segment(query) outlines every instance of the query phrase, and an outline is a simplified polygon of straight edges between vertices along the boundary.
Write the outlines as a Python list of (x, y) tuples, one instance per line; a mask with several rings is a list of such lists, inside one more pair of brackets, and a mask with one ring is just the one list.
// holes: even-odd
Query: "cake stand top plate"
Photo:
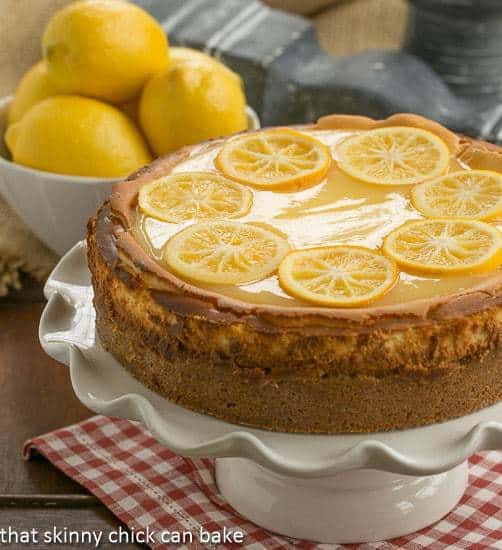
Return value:
[(178, 454), (195, 457), (239, 457), (248, 458), (280, 474), (301, 477), (325, 477), (348, 469), (369, 468), (409, 475), (421, 476), (448, 471), (477, 451), (502, 448), (502, 403), (458, 419), (425, 427), (385, 433), (326, 435), (297, 435), (271, 432), (239, 426), (187, 410), (170, 402), (146, 388), (135, 379), (108, 353), (101, 348), (95, 332), (95, 313), (92, 302), (93, 293), (86, 261), (85, 244), (81, 242), (73, 247), (60, 261), (46, 283), (45, 292), (48, 301), (41, 318), (39, 332), (42, 347), (50, 356), (69, 366), (73, 388), (78, 398), (89, 408), (97, 413), (139, 421), (145, 425), (157, 439)]

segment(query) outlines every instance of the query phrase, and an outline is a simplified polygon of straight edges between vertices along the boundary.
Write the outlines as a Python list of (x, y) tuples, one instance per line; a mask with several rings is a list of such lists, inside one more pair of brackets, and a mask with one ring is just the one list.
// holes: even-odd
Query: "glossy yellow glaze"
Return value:
[[(260, 223), (276, 229), (284, 234), (293, 248), (343, 244), (351, 244), (377, 249), (381, 246), (383, 238), (391, 231), (408, 220), (422, 218), (421, 214), (414, 209), (410, 201), (411, 186), (386, 186), (364, 183), (347, 176), (336, 167), (335, 144), (351, 133), (342, 131), (320, 130), (308, 132), (330, 147), (335, 160), (327, 176), (322, 182), (301, 191), (285, 192), (264, 191), (253, 189), (254, 201), (250, 212), (237, 221)], [(389, 293), (377, 301), (374, 305), (396, 304), (422, 298), (445, 295), (475, 286), (490, 275), (436, 276), (421, 276), (401, 271), (399, 281)], [(304, 303), (286, 294), (275, 275), (261, 281), (240, 286), (204, 286), (224, 295), (253, 303), (297, 306)], [(162, 256), (162, 248), (169, 238), (186, 226), (158, 221), (138, 212), (136, 231), (136, 236), (151, 256), (160, 261)], [(174, 172), (210, 170), (215, 172), (214, 159), (220, 148), (216, 147), (203, 154), (195, 155), (175, 168)], [(470, 168), (452, 157), (450, 171)], [(498, 225), (502, 229), (502, 219)]]

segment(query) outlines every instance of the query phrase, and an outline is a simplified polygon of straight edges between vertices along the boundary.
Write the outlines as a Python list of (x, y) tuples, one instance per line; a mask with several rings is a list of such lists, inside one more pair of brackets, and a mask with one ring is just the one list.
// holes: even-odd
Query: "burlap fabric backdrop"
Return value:
[[(316, 25), (322, 45), (333, 54), (348, 54), (371, 48), (393, 48), (398, 46), (401, 40), (406, 7), (404, 0), (268, 0), (269, 4), (275, 7), (310, 14)], [(42, 30), (52, 13), (72, 0), (0, 0), (0, 96), (12, 94), (23, 72), (40, 58), (40, 41)], [(40, 281), (45, 278), (57, 260), (56, 256), (37, 240), (0, 197), (0, 297), (13, 288), (19, 288), (21, 271), (27, 273)]]

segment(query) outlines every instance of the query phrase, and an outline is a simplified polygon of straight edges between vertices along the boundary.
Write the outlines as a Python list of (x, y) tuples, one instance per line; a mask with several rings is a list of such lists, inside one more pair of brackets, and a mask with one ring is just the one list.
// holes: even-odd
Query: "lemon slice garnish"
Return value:
[(434, 220), (419, 220), (407, 222), (390, 233), (384, 240), (383, 252), (392, 258), (402, 267), (425, 273), (447, 273), (480, 272), (496, 269), (502, 262), (502, 233), (492, 226), (486, 223), (474, 220), (450, 219), (438, 219)]
[(396, 282), (398, 275), (398, 270), (394, 261), (373, 250), (356, 246), (333, 246), (298, 250), (288, 253), (279, 266), (279, 279), (282, 287), (293, 296), (320, 305), (338, 307), (354, 307), (367, 304), (383, 296)]
[(233, 179), (256, 187), (287, 190), (297, 189), (317, 183), (324, 178), (330, 165), (331, 159), (329, 149), (318, 140), (306, 134), (291, 129), (271, 129), (263, 131), (250, 133), (239, 136), (226, 142), (221, 149), (215, 160), (216, 167), (226, 176)]
[(415, 208), (427, 217), (447, 217), (473, 219), (492, 219), (502, 215), (502, 174), (486, 170), (470, 170), (455, 172), (423, 183), (414, 187), (412, 191), (412, 202)]
[(442, 175), (448, 167), (450, 154), (448, 147), (437, 135), (422, 129), (410, 127), (388, 127), (366, 131), (347, 138), (336, 147), (336, 157), (340, 169), (356, 179), (375, 184), (394, 185), (416, 184), (428, 179)]
[(243, 216), (250, 210), (253, 201), (252, 192), (247, 188), (211, 172), (185, 172), (163, 177), (145, 185), (139, 190), (138, 201), (140, 209), (146, 214), (160, 220), (175, 223), (181, 223), (193, 220), (236, 218)]
[(228, 221), (214, 221), (192, 225), (178, 233), (167, 242), (164, 252), (164, 260), (169, 267), (182, 277), (205, 283), (218, 284), (241, 284), (261, 280), (274, 272), (288, 248), (288, 243), (279, 234), (255, 225)]

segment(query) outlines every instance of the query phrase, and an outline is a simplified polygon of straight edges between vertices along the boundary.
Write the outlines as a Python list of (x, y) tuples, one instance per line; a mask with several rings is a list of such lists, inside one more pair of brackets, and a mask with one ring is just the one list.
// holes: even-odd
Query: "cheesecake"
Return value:
[(434, 122), (413, 114), (398, 114), (382, 121), (356, 116), (329, 115), (310, 125), (258, 130), (187, 147), (151, 163), (115, 186), (110, 197), (88, 224), (87, 249), (93, 287), (97, 329), (101, 345), (146, 387), (182, 407), (232, 423), (280, 432), (332, 434), (400, 430), (458, 418), (502, 400), (502, 354), (500, 343), (502, 320), (502, 148), (458, 135)]

